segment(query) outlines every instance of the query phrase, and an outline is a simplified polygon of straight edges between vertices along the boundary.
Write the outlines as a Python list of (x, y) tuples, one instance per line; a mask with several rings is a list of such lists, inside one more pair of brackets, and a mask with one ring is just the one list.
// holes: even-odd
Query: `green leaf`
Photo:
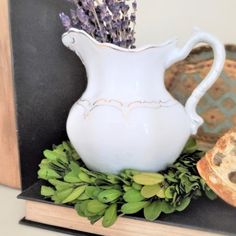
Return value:
[(53, 161), (55, 160), (51, 161), (50, 165), (53, 165), (63, 170), (65, 169), (65, 166), (58, 161)]
[(52, 196), (52, 200), (53, 200), (57, 203), (62, 203), (62, 201), (68, 197), (71, 193), (73, 190), (73, 188), (68, 188), (70, 189), (66, 189), (61, 191), (56, 191), (54, 195)]
[(69, 163), (68, 158), (65, 152), (55, 149), (54, 152), (55, 153), (58, 155), (58, 159), (63, 163), (68, 165)]
[(84, 172), (80, 172), (78, 175), (78, 176), (82, 182), (89, 183), (91, 183), (90, 177), (85, 173)]
[(87, 195), (88, 196), (93, 199), (96, 199), (101, 191), (102, 191), (99, 187), (93, 186), (87, 186), (85, 192)]
[(123, 171), (124, 175), (124, 177), (132, 178), (133, 176), (141, 173), (142, 172), (135, 170), (131, 169), (127, 169)]
[(117, 218), (117, 203), (116, 205), (115, 203), (111, 205), (106, 209), (102, 222), (103, 227), (109, 227), (111, 226), (116, 222)]
[(175, 190), (176, 192), (176, 187), (174, 186), (169, 186), (165, 191), (165, 197), (168, 199), (172, 199), (174, 195)]
[(132, 202), (123, 204), (121, 208), (121, 212), (124, 214), (134, 214), (138, 212), (149, 204), (149, 202), (147, 201), (142, 201), (140, 202)]
[(178, 183), (178, 180), (173, 176), (165, 175), (165, 179), (169, 182)]
[(207, 187), (205, 190), (205, 193), (207, 197), (211, 200), (214, 200), (218, 197), (217, 196), (212, 190)]
[(200, 176), (192, 175), (188, 177), (190, 181), (195, 182), (193, 181), (198, 181), (201, 177)]
[(44, 169), (49, 168), (50, 168), (50, 162), (52, 162), (46, 159), (43, 159), (39, 165), (40, 168), (42, 169), (46, 168)]
[(197, 150), (197, 145), (196, 141), (192, 136), (187, 142), (183, 150), (183, 153), (192, 153)]
[[(83, 217), (88, 217), (88, 218), (93, 216), (97, 216), (98, 215), (97, 213), (93, 213), (88, 211), (88, 203), (92, 200), (86, 200), (76, 203), (75, 208), (78, 214)], [(104, 215), (104, 211), (102, 211), (98, 213), (103, 213)]]
[(121, 188), (120, 185), (99, 185), (99, 187), (103, 190), (111, 189), (115, 189), (120, 191)]
[(69, 167), (74, 174), (77, 175), (81, 172), (80, 167), (78, 163), (74, 161), (71, 161), (69, 165)]
[(158, 173), (152, 173), (144, 172), (133, 176), (133, 180), (138, 184), (145, 185), (152, 185), (157, 184), (163, 182), (164, 178), (164, 176)]
[(95, 199), (93, 200), (89, 200), (88, 204), (87, 205), (87, 209), (89, 212), (98, 214), (100, 212), (104, 210), (108, 207), (107, 205)]
[(82, 201), (90, 199), (90, 198), (85, 192), (81, 194), (77, 199), (78, 201)]
[(134, 182), (133, 184), (132, 182), (132, 188), (134, 188), (136, 190), (140, 191), (142, 189), (142, 185), (138, 184)]
[(96, 178), (94, 177), (90, 177), (90, 180), (92, 184), (96, 184)]
[(169, 203), (165, 201), (162, 201), (161, 206), (162, 204), (161, 208), (163, 213), (164, 211), (165, 214), (169, 214), (174, 212), (175, 211), (175, 207), (173, 206)]
[(62, 144), (64, 149), (68, 152), (69, 152), (69, 153), (73, 151), (73, 149), (70, 143), (71, 142), (65, 142), (65, 140)]
[(68, 162), (67, 157), (65, 153), (59, 149), (54, 149), (53, 151), (49, 150), (45, 149), (47, 150), (44, 150), (43, 154), (48, 160), (52, 161), (56, 161), (60, 160), (64, 163), (67, 164)]
[(58, 157), (59, 159), (63, 158), (67, 158), (67, 156), (65, 152), (64, 151), (64, 150), (62, 146), (57, 146), (53, 151)]
[(202, 193), (200, 189), (198, 189), (194, 191), (193, 199), (194, 197), (195, 199), (201, 197), (202, 195)]
[(157, 201), (153, 202), (149, 205), (144, 208), (144, 213), (145, 219), (150, 220), (148, 221), (153, 221), (157, 219), (161, 213), (162, 211), (162, 205), (161, 201)]
[(40, 169), (38, 172), (38, 177), (42, 179), (48, 180), (50, 179), (61, 178), (61, 176), (54, 170), (47, 168), (42, 168), (44, 169)]
[(107, 177), (107, 181), (113, 184), (115, 184), (119, 183), (118, 179), (116, 175), (108, 174)]
[[(118, 183), (122, 182), (127, 185), (130, 185), (130, 182), (124, 178), (120, 176), (117, 175), (115, 178), (116, 178), (116, 184), (120, 184)], [(110, 182), (110, 181), (109, 180), (109, 182)], [(115, 183), (114, 182), (114, 184), (115, 184)]]
[(80, 167), (80, 170), (88, 175), (96, 178), (97, 177), (96, 173), (93, 172), (86, 169), (87, 168)]
[(186, 175), (182, 175), (184, 176), (181, 176), (180, 181), (181, 179), (181, 183), (184, 187), (184, 191), (187, 193), (189, 193), (192, 189), (192, 181), (191, 183)]
[(60, 145), (55, 145), (51, 146), (53, 147), (53, 150), (59, 150), (63, 152), (64, 150), (64, 148), (62, 144), (58, 144)]
[(180, 192), (180, 190), (178, 185), (176, 185), (175, 188), (176, 191), (175, 191), (178, 195)]
[(161, 198), (165, 198), (165, 189), (163, 187), (161, 188), (160, 189), (156, 194), (157, 197)]
[(102, 215), (96, 215), (88, 217), (89, 220), (91, 224), (94, 224), (104, 216)]
[(61, 202), (64, 204), (65, 203), (72, 202), (80, 196), (85, 190), (86, 186), (84, 185), (85, 186), (80, 186), (73, 190), (71, 194), (65, 199)]
[(64, 176), (64, 181), (68, 182), (69, 183), (78, 183), (82, 182), (78, 176), (75, 172), (72, 171), (68, 173)]
[(132, 188), (126, 192), (125, 193), (123, 196), (123, 199), (127, 202), (139, 202), (143, 200), (144, 200), (144, 198), (141, 194), (140, 191), (136, 190)]
[(56, 161), (57, 159), (57, 155), (54, 155), (56, 154), (52, 151), (47, 149), (43, 151), (43, 154), (48, 160), (52, 161), (52, 160)]
[(118, 190), (114, 189), (107, 189), (109, 190), (105, 190), (99, 193), (98, 198), (98, 200), (102, 202), (103, 203), (108, 203), (113, 201), (119, 198), (122, 194), (122, 192)]
[[(195, 190), (200, 188), (200, 186), (198, 182), (196, 182), (192, 183), (189, 187), (190, 188), (186, 190), (186, 193), (188, 193)], [(190, 189), (190, 190), (189, 191), (189, 189)], [(188, 191), (187, 192), (187, 190), (188, 190)]]
[(191, 198), (189, 197), (184, 198), (183, 200), (181, 200), (180, 204), (176, 206), (176, 210), (178, 211), (182, 211), (187, 208), (191, 201)]
[(86, 201), (78, 202), (76, 203), (74, 209), (75, 207), (75, 209), (78, 214), (79, 215), (83, 217), (87, 217), (86, 216), (87, 203), (90, 201), (88, 200), (84, 200)]
[(205, 190), (207, 186), (205, 180), (202, 178), (200, 178), (200, 183), (203, 190)]
[(133, 188), (131, 186), (123, 185), (123, 188), (126, 193), (128, 191)]
[(141, 191), (142, 196), (146, 198), (150, 198), (154, 196), (160, 192), (161, 188), (160, 184), (157, 184), (153, 185), (149, 185), (143, 186), (142, 190)]
[(177, 169), (177, 170), (181, 172), (182, 173), (178, 176), (180, 177), (186, 174), (187, 172), (188, 174), (188, 169), (187, 168), (182, 166), (178, 166)]
[(173, 196), (172, 201), (171, 203), (175, 206), (177, 201), (177, 199), (176, 201), (178, 194), (177, 196), (177, 192), (174, 192)]
[(76, 161), (81, 159), (77, 152), (73, 151), (75, 152), (72, 152), (71, 157), (72, 155), (73, 160), (75, 160)]
[(46, 196), (44, 197), (49, 197), (54, 195), (55, 191), (53, 188), (45, 186), (41, 186), (41, 195)]
[(64, 182), (56, 179), (49, 179), (48, 182), (53, 185), (55, 186), (53, 187), (57, 188), (55, 189), (59, 191), (73, 187), (73, 185), (69, 183)]

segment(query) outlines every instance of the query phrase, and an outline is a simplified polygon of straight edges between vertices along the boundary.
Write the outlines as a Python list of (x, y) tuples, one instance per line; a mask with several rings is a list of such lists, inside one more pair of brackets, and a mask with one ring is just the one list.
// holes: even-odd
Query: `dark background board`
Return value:
[(61, 10), (69, 11), (70, 4), (64, 0), (10, 0), (10, 10), (12, 34), (14, 69), (14, 76), (15, 92), (17, 108), (17, 117), (19, 144), (21, 162), (22, 184), (22, 188), (25, 189), (37, 180), (37, 173), (38, 165), (42, 157), (42, 151), (46, 148), (50, 148), (52, 144), (58, 144), (63, 140), (67, 139), (65, 127), (67, 115), (72, 104), (80, 97), (86, 86), (86, 80), (85, 69), (77, 56), (63, 45), (61, 41), (61, 36), (65, 29), (61, 25), (58, 15)]

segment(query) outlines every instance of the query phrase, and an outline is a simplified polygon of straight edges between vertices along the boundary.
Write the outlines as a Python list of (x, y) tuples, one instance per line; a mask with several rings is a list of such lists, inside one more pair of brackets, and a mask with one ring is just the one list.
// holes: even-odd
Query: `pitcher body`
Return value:
[[(108, 43), (99, 43), (82, 31), (71, 28), (62, 38), (64, 44), (77, 53), (85, 66), (88, 79), (88, 85), (82, 96), (73, 106), (70, 111), (67, 122), (67, 129), (68, 137), (88, 168), (101, 172), (116, 173), (127, 168), (145, 171), (157, 171), (162, 170), (175, 161), (181, 152), (190, 135), (195, 133), (203, 121), (195, 111), (197, 103), (206, 90), (213, 84), (222, 68), (224, 59), (224, 51), (222, 45), (212, 37), (205, 33), (196, 34), (182, 49), (176, 48), (176, 40), (171, 40), (159, 46), (150, 46), (138, 49), (124, 49)], [(209, 72), (208, 77), (193, 93), (184, 107), (169, 94), (164, 85), (164, 72), (172, 64), (186, 57), (194, 45), (200, 41), (206, 41), (212, 44), (216, 55), (214, 68)]]

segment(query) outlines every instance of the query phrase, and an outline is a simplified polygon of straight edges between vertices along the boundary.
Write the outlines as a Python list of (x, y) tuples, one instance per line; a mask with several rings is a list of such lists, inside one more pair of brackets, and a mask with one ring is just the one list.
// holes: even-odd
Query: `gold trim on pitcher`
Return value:
[(138, 100), (126, 103), (115, 99), (108, 99), (100, 98), (102, 99), (98, 99), (93, 102), (86, 99), (81, 99), (76, 102), (76, 104), (82, 106), (85, 110), (85, 115), (84, 113), (85, 118), (88, 117), (91, 112), (96, 108), (100, 106), (111, 106), (117, 109), (122, 112), (126, 117), (130, 111), (135, 109), (138, 108), (147, 108), (158, 109), (164, 107), (169, 107), (174, 105), (177, 104), (177, 101), (173, 100), (162, 101), (162, 100), (157, 101), (151, 100), (153, 101), (139, 100)]

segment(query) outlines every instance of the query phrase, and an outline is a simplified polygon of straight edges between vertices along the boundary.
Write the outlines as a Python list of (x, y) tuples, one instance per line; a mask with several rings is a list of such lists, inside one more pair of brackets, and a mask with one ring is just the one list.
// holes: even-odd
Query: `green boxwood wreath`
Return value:
[(216, 195), (206, 184), (204, 180), (200, 177), (196, 168), (197, 161), (201, 158), (204, 153), (198, 149), (195, 140), (191, 138), (186, 145), (183, 152), (173, 165), (171, 165), (165, 170), (158, 173), (151, 173), (128, 169), (121, 171), (118, 175), (101, 173), (89, 170), (86, 167), (75, 150), (69, 142), (64, 142), (59, 145), (53, 145), (52, 150), (45, 150), (43, 153), (45, 157), (39, 165), (38, 178), (48, 181), (48, 186), (41, 186), (41, 193), (45, 198), (49, 198), (57, 204), (66, 204), (73, 205), (78, 214), (83, 217), (87, 217), (92, 224), (101, 219), (103, 227), (108, 227), (114, 224), (118, 216), (123, 215), (134, 214), (142, 210), (145, 218), (150, 221), (154, 221), (162, 214), (170, 214), (176, 211), (182, 211), (187, 208), (192, 199), (196, 199), (204, 194), (211, 200), (215, 199)]

